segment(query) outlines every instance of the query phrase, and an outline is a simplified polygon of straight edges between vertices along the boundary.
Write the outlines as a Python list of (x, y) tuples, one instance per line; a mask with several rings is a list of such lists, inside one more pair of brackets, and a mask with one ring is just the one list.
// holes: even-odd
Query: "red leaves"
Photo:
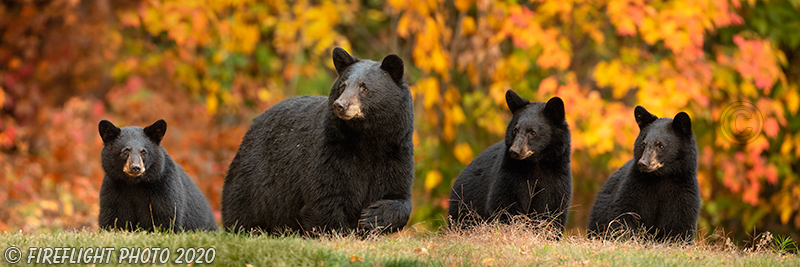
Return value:
[(735, 55), (736, 62), (734, 63), (737, 70), (741, 75), (747, 79), (753, 79), (757, 87), (766, 90), (767, 95), (777, 79), (784, 79), (776, 58), (783, 52), (774, 50), (770, 41), (761, 39), (749, 40), (745, 39), (739, 35), (733, 36), (733, 42), (739, 47), (739, 51)]

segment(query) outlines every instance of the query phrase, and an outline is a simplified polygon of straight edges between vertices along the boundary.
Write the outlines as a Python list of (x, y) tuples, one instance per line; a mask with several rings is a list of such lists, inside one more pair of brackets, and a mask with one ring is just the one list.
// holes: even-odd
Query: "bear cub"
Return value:
[(643, 230), (657, 240), (680, 241), (691, 241), (694, 236), (700, 208), (700, 197), (697, 176), (697, 145), (692, 131), (690, 117), (684, 112), (678, 113), (673, 119), (657, 117), (638, 105), (633, 112), (640, 131), (634, 143), (634, 158), (626, 163), (606, 181), (598, 195), (591, 212), (588, 230), (590, 237), (612, 237), (630, 228), (636, 231)]
[(145, 128), (132, 126), (120, 128), (103, 119), (99, 124), (99, 132), (104, 144), (101, 154), (102, 158), (102, 167), (105, 173), (100, 193), (100, 201), (99, 226), (103, 229), (144, 230), (151, 231), (155, 229), (170, 230), (216, 230), (217, 226), (211, 207), (200, 190), (179, 165), (174, 162), (160, 143), (166, 131), (167, 124), (163, 119)]
[(414, 176), (413, 143), (413, 115), (412, 96), (404, 76), (403, 61), (396, 55), (389, 55), (379, 62), (353, 57), (340, 47), (333, 49), (332, 58), (338, 77), (333, 83), (329, 96), (299, 96), (285, 99), (255, 118), (229, 168), (223, 188), (222, 211), (224, 226), (228, 231), (261, 231), (269, 233), (296, 232), (313, 236), (319, 233), (332, 231), (385, 232), (397, 231), (406, 225), (411, 211), (411, 187)]
[(557, 231), (562, 232), (567, 221), (568, 209), (572, 195), (572, 174), (570, 164), (570, 130), (566, 121), (564, 104), (560, 98), (554, 96), (547, 103), (527, 101), (510, 89), (506, 93), (506, 102), (513, 115), (507, 128), (505, 140), (491, 146), (482, 152), (464, 169), (455, 182), (451, 191), (449, 214), (452, 226), (466, 228), (481, 220), (491, 220), (498, 219), (502, 222), (507, 222), (513, 215), (526, 215), (554, 226)]

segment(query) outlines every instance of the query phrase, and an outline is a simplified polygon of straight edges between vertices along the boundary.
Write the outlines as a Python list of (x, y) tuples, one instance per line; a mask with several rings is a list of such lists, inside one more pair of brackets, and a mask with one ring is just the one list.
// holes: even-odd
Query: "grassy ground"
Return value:
[[(122, 248), (141, 247), (170, 247), (171, 253), (169, 260), (170, 265), (188, 265), (174, 263), (178, 248), (213, 248), (216, 253), (213, 265), (224, 266), (450, 266), (504, 266), (553, 265), (578, 266), (800, 266), (800, 257), (796, 254), (777, 251), (768, 244), (755, 249), (743, 249), (735, 247), (723, 238), (718, 240), (706, 239), (697, 241), (692, 245), (675, 245), (638, 241), (597, 241), (575, 236), (556, 241), (545, 239), (542, 234), (523, 227), (493, 225), (469, 232), (444, 231), (427, 233), (408, 230), (393, 235), (362, 238), (347, 236), (335, 236), (313, 239), (294, 236), (281, 237), (237, 235), (217, 232), (169, 234), (165, 233), (85, 232), (46, 234), (0, 233), (0, 250), (4, 251), (11, 245), (22, 249), (22, 260), (18, 265), (25, 265), (29, 247), (114, 247), (115, 251), (111, 258), (112, 265), (117, 264)], [(0, 259), (0, 265), (8, 265), (6, 261)]]

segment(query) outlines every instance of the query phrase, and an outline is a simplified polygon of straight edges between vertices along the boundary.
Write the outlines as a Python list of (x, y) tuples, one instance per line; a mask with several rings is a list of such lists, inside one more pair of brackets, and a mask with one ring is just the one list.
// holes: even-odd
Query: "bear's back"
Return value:
[[(303, 196), (299, 194), (288, 194), (284, 191), (288, 188), (303, 188), (309, 185), (308, 181), (315, 173), (319, 151), (316, 149), (322, 141), (326, 111), (326, 97), (318, 96), (298, 96), (283, 100), (254, 119), (250, 128), (244, 137), (239, 149), (229, 168), (222, 194), (223, 218), (226, 227), (238, 226), (247, 229), (262, 226), (285, 226), (293, 227), (297, 224), (295, 219), (304, 202)], [(262, 229), (269, 231), (276, 229)]]
[(454, 184), (451, 191), (449, 214), (453, 220), (460, 221), (464, 219), (465, 214), (476, 214), (483, 218), (487, 218), (490, 214), (486, 206), (486, 202), (490, 188), (499, 175), (499, 166), (505, 152), (505, 145), (504, 141), (500, 141), (487, 148), (476, 156), (465, 168), (459, 175)]
[[(281, 172), (275, 175), (273, 169), (281, 169), (292, 168), (283, 172), (301, 175), (309, 170), (309, 164), (304, 164), (316, 155), (311, 155), (309, 148), (317, 146), (323, 133), (323, 128), (325, 112), (324, 108), (327, 98), (320, 96), (297, 96), (282, 101), (255, 118), (250, 128), (244, 137), (238, 153), (231, 165), (231, 171), (241, 170), (265, 174), (273, 171), (273, 176), (280, 176)], [(229, 172), (229, 176), (237, 175)]]

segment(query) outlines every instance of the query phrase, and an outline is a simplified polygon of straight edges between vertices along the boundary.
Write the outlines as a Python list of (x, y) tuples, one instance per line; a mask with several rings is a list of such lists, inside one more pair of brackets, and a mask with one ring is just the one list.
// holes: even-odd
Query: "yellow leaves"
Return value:
[(354, 254), (350, 257), (350, 261), (351, 263), (364, 261), (364, 257), (362, 257)]
[(5, 101), (5, 90), (0, 85), (0, 107), (1, 109), (4, 105)]
[[(641, 26), (643, 17), (645, 19), (651, 16), (646, 16), (644, 15), (646, 8), (641, 1), (608, 1), (607, 11), (611, 23), (615, 26), (618, 35), (628, 36), (632, 36), (636, 34), (637, 26)], [(641, 30), (641, 32), (645, 32), (645, 30)]]
[(260, 32), (257, 25), (253, 24), (248, 24), (243, 22), (232, 25), (231, 32), (230, 40), (224, 43), (225, 50), (228, 50), (245, 54), (250, 54), (254, 49), (260, 38)]
[(455, 125), (458, 125), (466, 121), (466, 117), (463, 110), (462, 110), (461, 106), (456, 103), (452, 107), (449, 114), (452, 119), (452, 123)]
[(383, 21), (387, 19), (387, 17), (384, 13), (379, 10), (373, 9), (371, 9), (367, 11), (367, 16), (370, 20), (377, 21)]
[(475, 0), (455, 0), (454, 3), (456, 9), (462, 12), (467, 11), (472, 5), (474, 1)]
[(213, 64), (217, 65), (222, 63), (227, 57), (227, 53), (224, 51), (219, 51), (213, 54), (215, 55), (212, 58), (212, 60)]
[(418, 88), (418, 92), (424, 94), (423, 106), (427, 109), (430, 109), (435, 103), (439, 102), (440, 93), (439, 92), (439, 82), (437, 79), (430, 77), (432, 78), (426, 78), (418, 81), (416, 87)]
[(792, 203), (794, 202), (791, 197), (791, 195), (786, 194), (788, 195), (783, 195), (782, 200), (779, 205), (778, 209), (780, 212), (780, 219), (783, 224), (787, 224), (791, 218), (791, 214), (792, 215), (794, 211)]
[(271, 100), (271, 95), (270, 91), (265, 88), (259, 88), (257, 92), (257, 96), (261, 101), (266, 102)]
[(207, 96), (206, 101), (206, 107), (207, 111), (211, 114), (216, 114), (219, 105), (219, 101), (216, 95), (217, 94), (211, 94)]
[(572, 9), (575, 4), (570, 1), (545, 1), (537, 8), (536, 12), (540, 20), (547, 20), (557, 16), (566, 22), (570, 22), (570, 17), (569, 15), (572, 11)]
[(792, 134), (788, 133), (787, 133), (784, 138), (784, 142), (782, 144), (780, 148), (780, 152), (782, 156), (787, 157), (791, 156), (790, 152), (792, 152), (793, 145)]
[[(412, 22), (418, 26), (411, 28), (416, 32), (415, 39), (416, 43), (412, 52), (413, 59), (417, 66), (422, 70), (426, 72), (434, 72), (442, 76), (445, 81), (449, 80), (450, 58), (449, 52), (445, 51), (443, 47), (443, 43), (449, 43), (451, 30), (444, 25), (444, 22), (431, 17), (424, 18), (407, 22), (410, 26)], [(407, 17), (411, 15), (407, 14), (402, 17)], [(402, 31), (398, 30), (399, 34)]]
[[(558, 42), (554, 43), (542, 44), (544, 52), (537, 59), (537, 64), (544, 68), (554, 68), (564, 70), (568, 68), (571, 60), (571, 58), (568, 52), (570, 50), (569, 46), (570, 46), (568, 39), (564, 37), (558, 37)], [(557, 31), (553, 29), (548, 29), (545, 34), (552, 36), (553, 39), (556, 39)]]
[(790, 114), (794, 114), (796, 115), (800, 106), (800, 94), (798, 90), (797, 86), (792, 86), (788, 88), (788, 90), (785, 95), (785, 101), (786, 107), (790, 113)]
[(39, 204), (42, 209), (46, 211), (58, 211), (58, 204), (56, 201), (50, 200), (41, 200)]
[(296, 14), (302, 18), (300, 22), (303, 26), (299, 28), (304, 32), (301, 38), (304, 45), (310, 47), (314, 47), (314, 53), (320, 53), (332, 46), (336, 35), (330, 33), (335, 33), (333, 28), (340, 20), (338, 9), (335, 4), (329, 1), (325, 1), (319, 6), (313, 6)]
[(405, 10), (407, 6), (409, 1), (403, 0), (389, 0), (388, 3), (393, 9), (391, 10), (396, 13), (402, 10)]
[(398, 35), (402, 38), (408, 38), (410, 34), (412, 22), (412, 18), (411, 16), (406, 14), (406, 15), (401, 16), (399, 20), (398, 21), (397, 31)]
[(594, 71), (594, 75), (597, 86), (602, 87), (612, 87), (612, 94), (614, 98), (621, 98), (625, 96), (630, 88), (634, 86), (634, 75), (633, 71), (626, 67), (617, 59), (610, 62), (605, 62), (605, 61), (598, 63)]
[(466, 16), (462, 21), (461, 26), (461, 33), (466, 36), (473, 34), (476, 30), (476, 23), (474, 18), (470, 16)]
[(493, 261), (495, 260), (492, 258), (487, 258), (489, 257), (485, 258), (481, 261), (481, 264), (489, 264)]
[(469, 164), (472, 160), (474, 156), (471, 147), (466, 143), (461, 143), (457, 145), (456, 145), (453, 151), (454, 156), (455, 156), (458, 161), (465, 165)]
[(425, 178), (425, 184), (424, 182), (425, 188), (428, 192), (429, 191), (435, 188), (441, 183), (442, 179), (443, 178), (441, 173), (437, 170), (432, 170), (427, 173), (427, 174)]
[(414, 249), (414, 253), (418, 254), (422, 254), (429, 255), (428, 249), (424, 247), (422, 247)]

